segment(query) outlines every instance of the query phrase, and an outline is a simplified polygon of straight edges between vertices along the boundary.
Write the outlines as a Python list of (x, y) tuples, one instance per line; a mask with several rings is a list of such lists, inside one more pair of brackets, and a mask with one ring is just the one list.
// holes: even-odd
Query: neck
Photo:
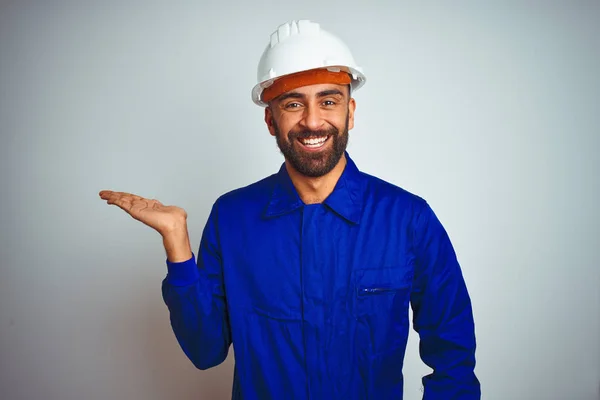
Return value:
[(330, 172), (323, 176), (314, 178), (303, 175), (296, 171), (286, 160), (286, 168), (291, 179), (302, 201), (306, 204), (314, 204), (321, 203), (331, 194), (343, 172), (347, 162), (345, 155), (343, 155), (337, 165)]

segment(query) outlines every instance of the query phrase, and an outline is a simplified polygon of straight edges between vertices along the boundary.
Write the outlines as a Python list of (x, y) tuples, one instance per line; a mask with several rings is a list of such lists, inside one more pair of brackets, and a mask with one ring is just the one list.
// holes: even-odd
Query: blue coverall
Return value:
[(225, 194), (214, 203), (203, 233), (198, 253), (188, 261), (177, 263), (167, 261), (168, 273), (163, 283), (163, 298), (169, 310), (173, 330), (184, 352), (197, 368), (205, 369), (218, 365), (226, 359), (231, 343), (235, 351), (235, 367), (232, 398), (248, 400), (341, 399), (403, 399), (402, 367), (409, 330), (409, 304), (413, 311), (413, 325), (420, 337), (420, 356), (434, 372), (423, 378), (424, 400), (480, 399), (480, 384), (474, 373), (476, 344), (471, 303), (459, 264), (447, 233), (425, 200), (398, 187), (360, 171), (346, 152), (347, 164), (333, 191), (323, 203), (306, 205), (301, 201), (283, 164), (279, 172), (251, 185)]

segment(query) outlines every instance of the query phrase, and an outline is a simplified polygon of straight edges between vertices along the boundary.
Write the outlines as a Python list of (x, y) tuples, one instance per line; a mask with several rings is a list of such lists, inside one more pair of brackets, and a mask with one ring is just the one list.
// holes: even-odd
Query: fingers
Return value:
[(147, 199), (145, 199), (140, 196), (125, 192), (117, 192), (105, 190), (99, 193), (100, 197), (104, 200), (106, 200), (108, 205), (115, 205), (119, 207), (125, 211), (131, 214), (133, 208), (135, 203), (137, 203), (137, 209), (146, 207), (141, 204), (147, 203)]
[(144, 198), (140, 196), (133, 194), (125, 192), (117, 192), (108, 190), (104, 190), (99, 192), (99, 196), (104, 200), (115, 199), (123, 199), (140, 200), (144, 200)]
[(102, 199), (107, 201), (107, 204), (111, 205), (115, 205), (122, 209), (136, 219), (144, 212), (151, 210), (161, 210), (164, 206), (161, 202), (155, 199), (149, 199), (133, 194), (126, 192), (119, 192), (107, 190), (103, 190), (99, 194)]
[(121, 197), (113, 196), (108, 199), (107, 204), (111, 205), (115, 205), (119, 207), (129, 213), (133, 207), (132, 203), (132, 199), (127, 197)]

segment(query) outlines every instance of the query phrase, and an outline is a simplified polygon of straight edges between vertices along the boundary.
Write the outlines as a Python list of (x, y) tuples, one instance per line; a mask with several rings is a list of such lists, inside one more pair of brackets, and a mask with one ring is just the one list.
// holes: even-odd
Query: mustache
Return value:
[(339, 130), (334, 127), (330, 127), (332, 128), (321, 130), (308, 130), (294, 131), (290, 131), (288, 135), (289, 139), (306, 139), (312, 137), (320, 137), (324, 136), (337, 135), (339, 134)]

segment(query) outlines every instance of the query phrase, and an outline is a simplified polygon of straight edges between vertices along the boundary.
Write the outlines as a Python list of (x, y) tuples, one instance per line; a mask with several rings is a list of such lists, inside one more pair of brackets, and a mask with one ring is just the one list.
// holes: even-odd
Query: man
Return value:
[(349, 130), (354, 126), (355, 101), (350, 94), (366, 81), (345, 44), (310, 21), (291, 21), (272, 34), (258, 67), (258, 83), (252, 92), (254, 102), (265, 107), (265, 122), (286, 160), (277, 173), (251, 185), (223, 195), (214, 203), (202, 236), (197, 260), (190, 247), (185, 210), (122, 192), (102, 191), (100, 196), (160, 232), (167, 254), (168, 273), (163, 283), (163, 297), (170, 311), (172, 328), (183, 350), (198, 369), (207, 369), (225, 361), (231, 343), (235, 348), (233, 399), (401, 399), (403, 387), (402, 367), (409, 329), (408, 306), (412, 306), (414, 327), (420, 336), (420, 355), (434, 372), (423, 378), (425, 399), (480, 399), (479, 383), (475, 375), (475, 339), (471, 303), (452, 245), (442, 225), (424, 200), (393, 185), (359, 171), (346, 151)]

